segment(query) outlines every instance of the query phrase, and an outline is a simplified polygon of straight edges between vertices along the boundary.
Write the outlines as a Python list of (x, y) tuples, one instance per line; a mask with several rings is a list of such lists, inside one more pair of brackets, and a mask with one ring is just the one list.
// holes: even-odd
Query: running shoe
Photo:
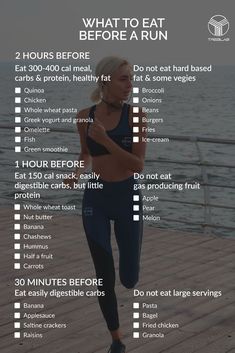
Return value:
[(125, 348), (126, 348), (124, 344), (122, 342), (118, 341), (113, 341), (112, 345), (111, 345), (109, 350), (108, 353), (124, 353), (126, 352)]

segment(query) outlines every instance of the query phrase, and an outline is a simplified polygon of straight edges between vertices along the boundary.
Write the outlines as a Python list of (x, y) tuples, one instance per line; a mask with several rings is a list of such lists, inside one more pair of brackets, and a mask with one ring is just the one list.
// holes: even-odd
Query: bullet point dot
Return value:
[(133, 117), (133, 123), (139, 123), (139, 117)]
[(138, 133), (139, 131), (139, 127), (133, 127), (133, 131), (134, 133)]
[(139, 215), (133, 215), (133, 221), (139, 221)]
[(133, 107), (133, 113), (139, 113), (139, 107)]
[(21, 133), (21, 127), (15, 127), (15, 133)]
[(139, 98), (137, 97), (133, 97), (133, 103), (139, 103)]
[(15, 123), (21, 123), (21, 117), (15, 117)]
[(133, 136), (133, 143), (138, 143), (139, 141), (139, 137), (137, 136)]
[(14, 314), (14, 318), (20, 318), (20, 312), (15, 312)]
[(15, 87), (15, 93), (17, 94), (21, 93), (21, 88), (19, 87)]
[(21, 137), (17, 137), (19, 136), (15, 137), (15, 141), (16, 143), (20, 143), (21, 141)]
[(136, 318), (134, 319), (139, 318), (139, 313), (138, 312), (134, 312), (133, 314), (133, 318)]
[(133, 93), (138, 94), (139, 92), (139, 88), (137, 87), (133, 87)]
[(133, 195), (133, 201), (139, 201), (139, 195)]
[(14, 338), (20, 338), (20, 332), (14, 332)]
[(133, 328), (139, 328), (140, 327), (139, 322), (133, 322)]

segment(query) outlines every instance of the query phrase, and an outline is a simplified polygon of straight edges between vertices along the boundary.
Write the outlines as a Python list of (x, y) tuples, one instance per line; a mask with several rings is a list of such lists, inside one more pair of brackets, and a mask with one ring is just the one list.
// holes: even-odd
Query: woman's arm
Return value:
[(78, 178), (79, 178), (81, 173), (82, 173), (89, 167), (91, 160), (91, 159), (88, 148), (87, 149), (86, 138), (86, 124), (79, 122), (79, 119), (83, 117), (83, 112), (79, 112), (77, 115), (78, 122), (77, 123), (77, 127), (80, 139), (80, 141), (81, 151), (79, 155), (78, 160), (79, 161), (83, 160), (84, 162), (84, 167), (82, 168), (77, 168), (75, 172), (77, 177)]
[(132, 153), (127, 152), (110, 139), (106, 132), (104, 127), (98, 119), (96, 118), (94, 122), (90, 127), (88, 133), (90, 137), (98, 143), (104, 145), (109, 152), (122, 164), (124, 168), (128, 169), (134, 172), (138, 172), (143, 171), (146, 146), (146, 142), (143, 140), (146, 136), (146, 123), (143, 123), (142, 119), (145, 115), (142, 113), (140, 113), (140, 123), (138, 124), (139, 128), (139, 133), (134, 136), (139, 136), (139, 142), (133, 142), (132, 147)]
[(71, 188), (74, 187), (74, 183), (77, 183), (79, 178), (82, 173), (84, 173), (89, 166), (91, 161), (91, 158), (87, 147), (86, 140), (86, 124), (79, 122), (79, 119), (85, 118), (84, 117), (86, 110), (85, 110), (83, 111), (82, 111), (77, 114), (77, 118), (78, 122), (77, 123), (77, 127), (80, 139), (81, 152), (80, 153), (78, 157), (78, 161), (84, 161), (84, 167), (80, 168), (76, 168), (75, 172), (76, 176), (76, 178), (69, 178), (64, 180), (64, 184), (69, 184)]

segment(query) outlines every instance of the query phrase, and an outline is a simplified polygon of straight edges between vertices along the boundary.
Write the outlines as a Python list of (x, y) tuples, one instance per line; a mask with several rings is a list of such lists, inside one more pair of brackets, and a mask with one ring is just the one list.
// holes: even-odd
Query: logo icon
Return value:
[(228, 31), (229, 29), (229, 23), (225, 16), (221, 15), (216, 15), (212, 17), (211, 18), (208, 23), (208, 29), (209, 31), (213, 36), (220, 37), (224, 36)]

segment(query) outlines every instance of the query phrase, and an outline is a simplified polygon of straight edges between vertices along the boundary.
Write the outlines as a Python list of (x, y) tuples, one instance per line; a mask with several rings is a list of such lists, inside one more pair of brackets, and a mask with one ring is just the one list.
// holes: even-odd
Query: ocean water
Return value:
[[(174, 229), (181, 229), (193, 231), (208, 231), (218, 235), (235, 236), (235, 165), (234, 161), (235, 149), (235, 141), (234, 137), (235, 125), (234, 113), (235, 109), (234, 91), (235, 71), (235, 66), (215, 66), (212, 73), (197, 74), (197, 79), (195, 83), (147, 84), (142, 85), (146, 87), (164, 87), (166, 93), (162, 96), (163, 102), (159, 105), (160, 115), (149, 114), (148, 117), (160, 117), (164, 119), (163, 123), (157, 124), (157, 136), (170, 136), (170, 143), (148, 143), (145, 167), (144, 173), (171, 173), (174, 183), (199, 182), (201, 186), (200, 190), (194, 191), (186, 190), (182, 191), (172, 190), (142, 191), (145, 196), (157, 195), (160, 201), (153, 204), (155, 208), (153, 214), (162, 217), (160, 222), (146, 222), (153, 226)], [(1, 63), (0, 70), (1, 127), (0, 131), (1, 143), (1, 166), (2, 176), (0, 181), (1, 199), (1, 205), (13, 204), (14, 186), (15, 159), (75, 159), (80, 150), (79, 139), (73, 119), (75, 114), (64, 114), (63, 116), (73, 118), (71, 123), (56, 123), (49, 126), (53, 131), (49, 134), (42, 134), (34, 146), (63, 146), (68, 147), (68, 153), (40, 153), (28, 154), (24, 151), (17, 155), (14, 151), (14, 105), (14, 87), (21, 85), (14, 83), (14, 64)], [(92, 104), (89, 98), (93, 85), (89, 83), (51, 83), (43, 86), (47, 100), (46, 106), (75, 108), (79, 110)], [(76, 204), (79, 213), (81, 210), (82, 191), (42, 191), (43, 198), (38, 202), (58, 204)], [(40, 87), (40, 84), (24, 84), (24, 87)], [(197, 143), (197, 139), (211, 139), (211, 142), (202, 141)], [(197, 163), (201, 162), (212, 164), (212, 166), (204, 166)], [(36, 124), (27, 124), (31, 126), (36, 127)], [(155, 107), (153, 104), (147, 107)]]

